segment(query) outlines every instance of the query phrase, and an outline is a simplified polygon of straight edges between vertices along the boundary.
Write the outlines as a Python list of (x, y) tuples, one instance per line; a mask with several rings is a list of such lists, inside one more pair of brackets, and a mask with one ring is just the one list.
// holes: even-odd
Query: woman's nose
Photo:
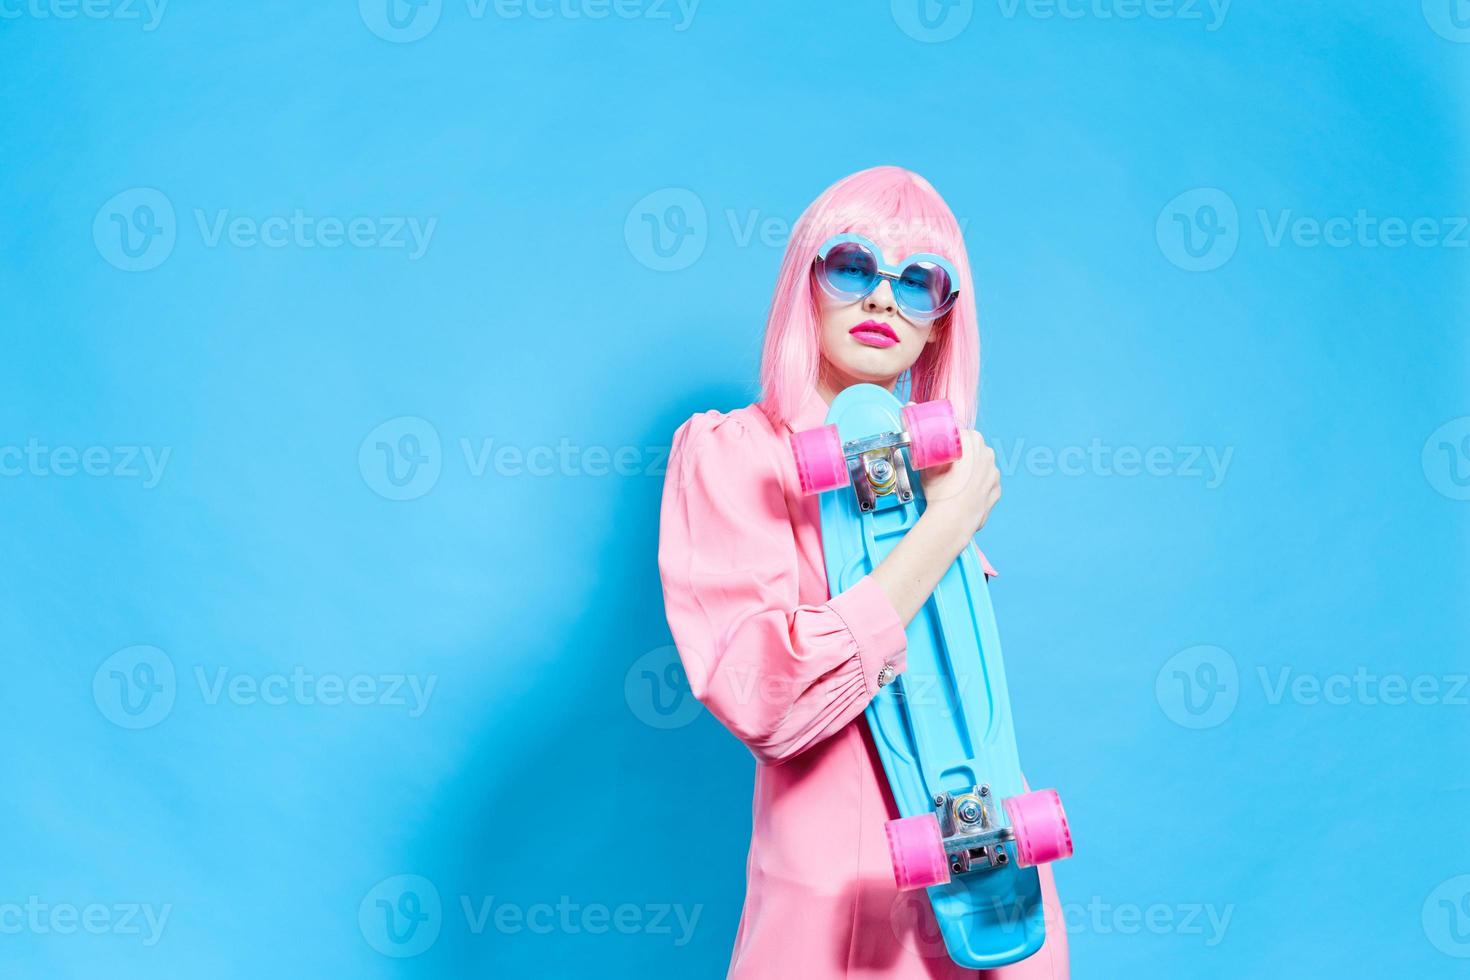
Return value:
[(863, 301), (863, 311), (871, 313), (881, 312), (891, 314), (897, 311), (890, 284), (887, 279), (883, 279), (873, 291)]

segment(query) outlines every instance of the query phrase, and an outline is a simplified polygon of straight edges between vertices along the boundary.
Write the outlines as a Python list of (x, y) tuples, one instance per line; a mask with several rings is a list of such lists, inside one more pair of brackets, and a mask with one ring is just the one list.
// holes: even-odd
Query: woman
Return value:
[[(962, 428), (963, 456), (922, 476), (928, 509), (873, 573), (829, 599), (816, 498), (801, 495), (787, 439), (790, 432), (822, 425), (831, 398), (848, 385), (867, 382), (893, 389), (904, 376), (911, 399), (949, 398), (963, 427), (974, 423), (979, 356), (973, 288), (961, 235), (950, 209), (925, 180), (899, 167), (879, 167), (849, 176), (825, 191), (798, 220), (784, 259), (766, 327), (759, 402), (727, 414), (711, 411), (692, 416), (674, 436), (662, 505), (659, 561), (668, 618), (693, 694), (756, 755), (757, 765), (745, 904), (729, 972), (731, 978), (933, 977), (1067, 978), (1067, 943), (1049, 868), (1041, 868), (1049, 934), (1041, 951), (1015, 965), (982, 974), (958, 968), (937, 941), (929, 904), (896, 891), (884, 834), (884, 821), (898, 816), (862, 713), (882, 682), (905, 668), (906, 628), (961, 550), (969, 546), (1001, 494), (994, 454), (972, 428)], [(854, 250), (894, 268), (920, 252), (941, 257), (923, 281), (894, 288), (886, 278), (864, 296), (844, 287), (844, 269)]]

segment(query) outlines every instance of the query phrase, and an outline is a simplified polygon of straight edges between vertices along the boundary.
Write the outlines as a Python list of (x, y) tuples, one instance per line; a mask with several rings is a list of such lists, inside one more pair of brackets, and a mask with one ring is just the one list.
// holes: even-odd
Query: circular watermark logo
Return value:
[(625, 699), (634, 716), (651, 727), (668, 730), (687, 726), (699, 715), (703, 707), (692, 692), (677, 648), (671, 644), (650, 650), (633, 662), (625, 676)]
[(409, 43), (423, 38), (437, 26), (442, 12), (442, 0), (359, 0), (359, 13), (364, 23), (371, 32), (383, 40), (395, 43)]
[(420, 955), (432, 946), (440, 934), (443, 918), (441, 898), (436, 886), (422, 875), (402, 874), (384, 879), (367, 892), (360, 903), (358, 920), (361, 933), (372, 948), (383, 955), (398, 958), (406, 958)]
[(93, 696), (98, 709), (105, 718), (122, 728), (136, 730), (150, 728), (162, 722), (172, 711), (177, 692), (176, 672), (172, 661), (162, 649), (148, 645), (136, 645), (119, 650), (103, 661), (93, 676)]
[(1470, 500), (1470, 415), (1448, 421), (1435, 430), (1425, 442), (1421, 455), (1421, 463), (1428, 482), (1441, 495), (1454, 500)]
[(644, 196), (632, 206), (625, 221), (625, 242), (635, 259), (649, 269), (661, 272), (679, 271), (693, 265), (702, 255), (707, 243), (709, 230), (706, 210), (703, 202), (693, 191), (683, 188), (663, 188)]
[(974, 10), (974, 0), (891, 0), (891, 13), (895, 22), (904, 33), (916, 40), (927, 43), (937, 43), (951, 40), (965, 30), (972, 18)]
[(1238, 703), (1240, 688), (1238, 667), (1232, 655), (1217, 646), (1200, 645), (1181, 650), (1166, 661), (1157, 673), (1155, 691), (1157, 701), (1166, 716), (1180, 726), (1196, 730), (1216, 727), (1228, 720)]
[(1445, 955), (1457, 958), (1470, 958), (1470, 875), (1459, 875), (1443, 882), (1427, 895), (1422, 910), (1422, 926), (1427, 937), (1433, 946)]
[(397, 501), (413, 500), (426, 494), (437, 484), (442, 468), (442, 451), (439, 433), (432, 423), (416, 416), (400, 416), (383, 422), (368, 433), (360, 445), (358, 459), (361, 475), (370, 489), (386, 499)]
[(1470, 43), (1470, 0), (1423, 0), (1422, 7), (1424, 17), (1433, 31), (1447, 40), (1458, 43)]
[(151, 270), (162, 264), (172, 253), (177, 238), (177, 224), (174, 209), (168, 197), (155, 188), (131, 188), (113, 196), (98, 209), (93, 222), (93, 241), (100, 255), (112, 266), (127, 272), (141, 272)]
[(925, 959), (937, 959), (948, 956), (946, 945), (937, 921), (926, 888), (897, 892), (890, 909), (890, 926), (895, 937), (905, 948)]
[(1175, 266), (1190, 272), (1204, 272), (1220, 268), (1233, 257), (1239, 244), (1240, 228), (1237, 208), (1232, 198), (1222, 190), (1215, 188), (1197, 188), (1178, 195), (1163, 208), (1156, 221), (1156, 239), (1162, 254)]

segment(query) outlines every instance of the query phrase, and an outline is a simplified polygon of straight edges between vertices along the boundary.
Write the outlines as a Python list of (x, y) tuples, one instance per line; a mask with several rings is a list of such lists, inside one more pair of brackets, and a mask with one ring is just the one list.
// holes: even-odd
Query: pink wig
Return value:
[(818, 298), (812, 270), (815, 253), (830, 236), (843, 233), (862, 234), (899, 259), (918, 252), (933, 252), (948, 258), (958, 272), (960, 292), (955, 306), (931, 328), (941, 332), (938, 341), (927, 345), (910, 371), (910, 398), (916, 402), (948, 397), (963, 425), (974, 425), (979, 367), (979, 343), (972, 278), (960, 228), (947, 204), (927, 181), (906, 169), (883, 165), (853, 174), (828, 187), (805, 211), (795, 225), (783, 259), (768, 318), (760, 374), (763, 403), (776, 418), (790, 421), (817, 380), (820, 363)]

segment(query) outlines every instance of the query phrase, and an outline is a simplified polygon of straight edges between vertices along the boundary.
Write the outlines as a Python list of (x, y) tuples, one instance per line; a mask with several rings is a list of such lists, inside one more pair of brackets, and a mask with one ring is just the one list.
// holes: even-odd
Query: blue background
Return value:
[[(980, 542), (1002, 573), (994, 586), (1028, 773), (1066, 798), (1079, 851), (1057, 869), (1078, 976), (1454, 976), (1470, 954), (1466, 672), (1470, 419), (1465, 173), (1470, 47), (1447, 2), (1246, 3), (1133, 17), (1127, 4), (962, 4), (926, 28), (911, 4), (820, 2), (773, 7), (704, 0), (691, 17), (648, 0), (599, 19), (571, 0), (545, 17), (442, 0), (389, 22), (381, 2), (171, 4), (151, 31), (146, 9), (29, 0), (0, 19), (0, 256), (0, 518), (4, 525), (0, 974), (6, 977), (720, 975), (741, 908), (753, 760), (678, 686), (654, 563), (663, 448), (688, 414), (750, 402), (765, 312), (790, 221), (828, 183), (863, 166), (897, 162), (929, 176), (964, 222), (980, 300), (984, 360), (980, 428), (1001, 448), (1006, 494)], [(1370, 236), (1339, 247), (1269, 233), (1282, 216), (1320, 222), (1362, 211), (1375, 218), (1436, 218), (1440, 245), (1389, 247)], [(313, 219), (365, 217), (376, 248), (207, 235), (220, 213), (257, 222), (298, 211)], [(1052, 471), (1025, 450), (1092, 446), (1162, 447), (1163, 475)], [(1430, 677), (1438, 695), (1386, 705), (1371, 680), (1335, 704), (1275, 689), (1286, 678)], [(265, 704), (249, 687), (298, 670), (372, 702), (332, 704), (330, 685)], [(391, 218), (436, 221), (423, 254), (392, 246)], [(1221, 481), (1189, 466), (1190, 446), (1233, 453)], [(76, 468), (29, 445), (94, 452), (94, 476)], [(116, 222), (138, 220), (130, 246), (153, 268), (132, 272)], [(154, 481), (125, 446), (170, 456)], [(422, 712), (393, 678), (435, 685)], [(169, 911), (160, 937), (126, 906)], [(96, 932), (68, 919), (96, 902)]]

